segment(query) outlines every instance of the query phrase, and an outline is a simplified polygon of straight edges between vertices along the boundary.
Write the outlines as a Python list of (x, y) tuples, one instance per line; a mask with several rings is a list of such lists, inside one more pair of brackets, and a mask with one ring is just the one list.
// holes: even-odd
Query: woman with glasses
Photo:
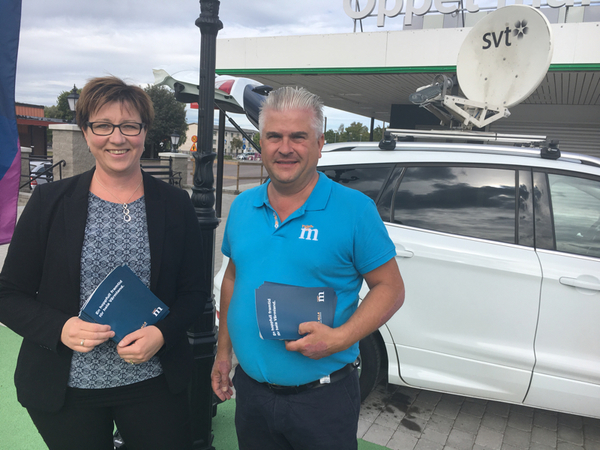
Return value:
[[(202, 248), (199, 226), (187, 192), (149, 176), (139, 168), (145, 138), (154, 116), (152, 102), (143, 90), (114, 77), (93, 78), (83, 89), (76, 110), (77, 122), (96, 161), (95, 169), (74, 177), (40, 186), (33, 193), (17, 225), (0, 277), (0, 321), (23, 337), (15, 377), (18, 399), (27, 410), (50, 450), (112, 450), (115, 424), (129, 450), (178, 450), (192, 448), (187, 390), (191, 375), (192, 357), (186, 331), (202, 311), (209, 296), (209, 283), (201, 278)], [(77, 317), (82, 305), (106, 275), (116, 267), (125, 263), (170, 309), (170, 313), (155, 325), (134, 331), (116, 344), (109, 326), (86, 322)]]

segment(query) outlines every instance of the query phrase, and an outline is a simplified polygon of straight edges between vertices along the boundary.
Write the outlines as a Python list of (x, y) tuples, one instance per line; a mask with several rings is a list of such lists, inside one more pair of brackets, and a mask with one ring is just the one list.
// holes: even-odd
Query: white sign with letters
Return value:
[[(351, 18), (357, 20), (363, 19), (374, 13), (377, 6), (377, 27), (383, 27), (385, 23), (385, 17), (393, 18), (404, 12), (404, 26), (411, 26), (413, 15), (422, 16), (428, 14), (433, 7), (439, 12), (445, 14), (451, 14), (460, 10), (461, 1), (457, 0), (406, 0), (406, 5), (404, 5), (404, 0), (368, 0), (365, 6), (357, 12), (354, 8), (354, 0), (343, 0), (343, 7), (346, 14)], [(575, 5), (575, 0), (546, 0), (547, 5), (553, 8), (558, 8)], [(471, 13), (475, 13), (479, 11), (480, 7), (477, 3), (478, 0), (464, 0), (464, 8)], [(532, 0), (531, 5), (535, 8), (541, 8), (541, 0)], [(500, 8), (506, 6), (506, 0), (497, 0), (496, 8)], [(579, 0), (576, 2), (582, 6), (589, 6), (591, 0)], [(514, 4), (523, 4), (523, 0), (516, 0)]]

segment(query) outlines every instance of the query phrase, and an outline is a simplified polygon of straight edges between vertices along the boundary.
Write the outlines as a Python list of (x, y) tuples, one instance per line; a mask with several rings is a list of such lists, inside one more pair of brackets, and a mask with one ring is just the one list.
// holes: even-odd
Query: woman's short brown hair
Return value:
[(137, 111), (140, 115), (142, 122), (148, 130), (154, 119), (154, 110), (152, 101), (146, 92), (138, 86), (126, 84), (123, 80), (113, 76), (106, 77), (100, 77), (91, 79), (83, 88), (76, 106), (76, 120), (78, 125), (82, 130), (86, 130), (90, 116), (98, 111), (104, 106), (109, 103), (117, 102), (121, 104), (126, 103)]

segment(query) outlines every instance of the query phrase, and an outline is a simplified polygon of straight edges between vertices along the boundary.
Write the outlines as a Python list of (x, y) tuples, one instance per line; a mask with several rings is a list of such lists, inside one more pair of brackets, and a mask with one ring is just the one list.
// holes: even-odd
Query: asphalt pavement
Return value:
[[(397, 450), (549, 450), (553, 449), (564, 450), (600, 450), (600, 420), (504, 403), (471, 398), (387, 384), (383, 381), (363, 403), (360, 415), (358, 437), (386, 448)], [(225, 189), (222, 198), (222, 215), (221, 222), (216, 231), (215, 254), (215, 273), (219, 270), (223, 258), (220, 250), (224, 227), (229, 208), (237, 194)], [(0, 266), (3, 262), (9, 245), (0, 245)], [(20, 205), (25, 205), (28, 196), (21, 194)], [(240, 192), (257, 184), (240, 186)]]

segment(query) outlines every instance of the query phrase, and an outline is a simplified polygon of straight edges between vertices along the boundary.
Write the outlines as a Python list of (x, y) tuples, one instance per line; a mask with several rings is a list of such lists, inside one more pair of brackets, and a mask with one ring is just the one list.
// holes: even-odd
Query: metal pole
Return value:
[(217, 150), (218, 154), (217, 161), (217, 180), (216, 203), (216, 216), (221, 219), (222, 213), (222, 198), (223, 186), (224, 164), (224, 150), (225, 128), (225, 120), (226, 116), (224, 111), (220, 108), (219, 113), (218, 144)]
[[(218, 17), (220, 2), (216, 0), (200, 0), (201, 13), (195, 24), (200, 28), (201, 36), (200, 69), (198, 108), (198, 151), (193, 153), (195, 160), (194, 185), (191, 198), (200, 224), (204, 247), (204, 255), (197, 255), (204, 261), (203, 272), (197, 273), (209, 284), (211, 294), (213, 290), (215, 243), (215, 231), (219, 222), (214, 209), (215, 202), (213, 168), (214, 154), (212, 146), (212, 140), (214, 125), (214, 100), (216, 49), (216, 36), (223, 25)], [(214, 302), (208, 302), (204, 313), (194, 324), (188, 333), (194, 357), (194, 364), (190, 395), (193, 446), (194, 450), (214, 450), (212, 443), (212, 426), (213, 397), (210, 381), (210, 374), (214, 360), (216, 340)]]

